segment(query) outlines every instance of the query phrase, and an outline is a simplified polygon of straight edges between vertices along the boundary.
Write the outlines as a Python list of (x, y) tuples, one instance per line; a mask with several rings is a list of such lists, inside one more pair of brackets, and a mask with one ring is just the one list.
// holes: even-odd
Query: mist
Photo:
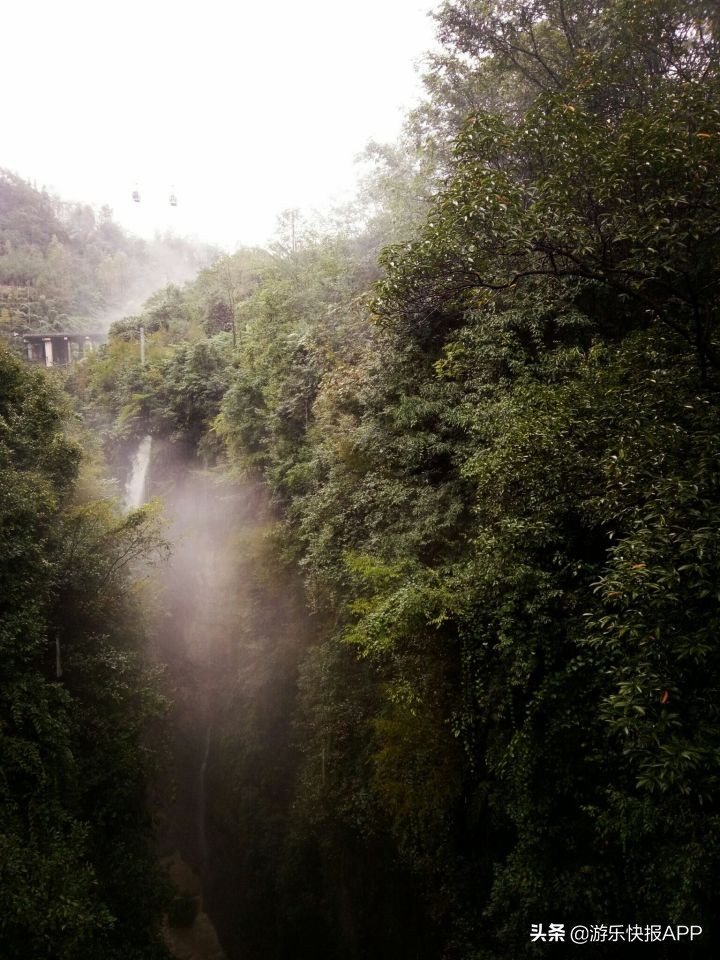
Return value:
[(110, 304), (93, 319), (97, 332), (107, 332), (113, 323), (140, 312), (149, 297), (160, 289), (172, 284), (180, 286), (193, 280), (201, 270), (212, 265), (221, 254), (219, 249), (189, 238), (169, 233), (155, 235), (153, 239), (141, 242), (141, 266), (121, 282)]
[[(160, 498), (173, 555), (160, 574), (154, 620), (148, 624), (151, 655), (164, 667), (167, 693), (173, 702), (167, 725), (170, 734), (161, 777), (152, 784), (155, 813), (159, 820), (158, 853), (180, 897), (191, 897), (198, 910), (191, 928), (165, 927), (165, 935), (175, 950), (193, 949), (204, 959), (225, 957), (216, 939), (215, 928), (234, 958), (248, 935), (245, 919), (238, 917), (233, 892), (238, 881), (238, 836), (228, 820), (239, 759), (252, 737), (270, 757), (294, 755), (290, 718), (295, 700), (298, 644), (306, 643), (308, 623), (296, 577), (278, 568), (272, 546), (273, 521), (266, 495), (258, 485), (230, 482), (220, 471), (201, 467), (190, 450), (161, 438), (150, 445), (146, 437), (137, 447), (127, 491), (136, 494), (133, 507), (150, 498)], [(290, 761), (279, 772), (288, 787), (295, 765)], [(144, 478), (145, 495), (136, 495)], [(263, 790), (247, 781), (246, 788)]]

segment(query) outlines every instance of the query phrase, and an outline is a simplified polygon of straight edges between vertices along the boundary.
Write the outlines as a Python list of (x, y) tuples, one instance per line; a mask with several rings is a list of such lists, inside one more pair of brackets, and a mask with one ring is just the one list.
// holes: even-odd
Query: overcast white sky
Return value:
[[(9, 0), (2, 13), (4, 95), (0, 125), (0, 165), (72, 199), (110, 205), (121, 224), (142, 236), (170, 228), (232, 249), (238, 243), (264, 243), (273, 232), (277, 214), (286, 207), (321, 208), (350, 189), (355, 178), (354, 159), (369, 139), (391, 140), (400, 132), (403, 110), (415, 101), (421, 88), (413, 65), (433, 43), (433, 23), (426, 13), (435, 0), (234, 0)], [(130, 195), (137, 181), (143, 199), (134, 205)], [(173, 210), (167, 200), (173, 186), (180, 204)]]

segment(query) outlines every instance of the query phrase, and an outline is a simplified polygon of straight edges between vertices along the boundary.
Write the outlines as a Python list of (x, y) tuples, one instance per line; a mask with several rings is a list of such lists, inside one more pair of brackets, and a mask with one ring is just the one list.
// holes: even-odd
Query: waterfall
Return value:
[(198, 831), (198, 842), (200, 850), (201, 862), (203, 869), (207, 859), (206, 814), (206, 775), (211, 739), (211, 724), (208, 722), (206, 729), (204, 749), (200, 768), (198, 802), (197, 811), (198, 821), (197, 825)]
[(127, 509), (133, 509), (139, 507), (145, 502), (146, 494), (146, 483), (149, 464), (152, 440), (151, 436), (147, 435), (141, 440), (136, 452), (133, 457), (130, 474), (125, 489), (125, 504)]

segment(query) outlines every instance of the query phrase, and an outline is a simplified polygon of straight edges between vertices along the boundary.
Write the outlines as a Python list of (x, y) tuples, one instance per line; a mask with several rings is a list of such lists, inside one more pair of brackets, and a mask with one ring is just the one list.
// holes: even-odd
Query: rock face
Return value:
[(218, 940), (214, 926), (202, 907), (202, 885), (200, 879), (182, 859), (178, 852), (163, 862), (172, 884), (180, 894), (194, 898), (197, 904), (197, 911), (190, 926), (171, 926), (168, 920), (164, 922), (162, 932), (166, 945), (176, 960), (228, 960)]

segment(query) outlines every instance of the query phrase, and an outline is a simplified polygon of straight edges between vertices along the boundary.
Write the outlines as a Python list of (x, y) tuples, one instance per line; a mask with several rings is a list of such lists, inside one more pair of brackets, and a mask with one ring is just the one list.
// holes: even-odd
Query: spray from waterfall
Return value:
[(133, 509), (139, 507), (145, 502), (147, 477), (150, 459), (152, 440), (151, 436), (146, 435), (140, 442), (137, 450), (132, 459), (130, 474), (125, 489), (125, 505), (127, 509)]

